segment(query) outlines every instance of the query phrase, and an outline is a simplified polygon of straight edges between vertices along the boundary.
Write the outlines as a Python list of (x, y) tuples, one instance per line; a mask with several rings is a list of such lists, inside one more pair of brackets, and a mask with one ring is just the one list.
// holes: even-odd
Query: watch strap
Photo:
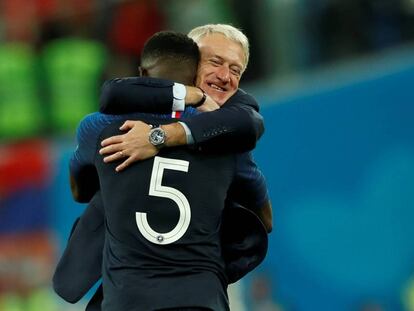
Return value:
[(201, 101), (199, 101), (193, 105), (191, 106), (194, 108), (201, 107), (199, 106), (203, 105), (207, 97), (206, 93), (201, 89), (202, 88), (197, 87), (202, 93), (202, 98), (199, 100)]

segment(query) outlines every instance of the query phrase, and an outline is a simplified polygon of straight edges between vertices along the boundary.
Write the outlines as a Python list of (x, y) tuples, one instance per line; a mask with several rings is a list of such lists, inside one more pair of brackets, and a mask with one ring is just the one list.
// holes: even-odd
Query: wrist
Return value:
[(186, 86), (186, 90), (185, 103), (186, 106), (191, 106), (195, 108), (202, 105), (204, 102), (206, 98), (206, 94), (205, 93), (201, 88), (195, 87)]
[(185, 101), (187, 90), (185, 85), (178, 83), (174, 83), (173, 90), (173, 102), (172, 111), (183, 111), (185, 108)]
[(178, 123), (174, 123), (163, 125), (161, 126), (164, 131), (165, 131), (166, 135), (166, 139), (164, 145), (164, 146), (169, 147), (179, 146), (182, 145), (186, 145), (187, 142), (186, 133), (182, 125), (177, 122)]
[(194, 108), (196, 108), (201, 106), (205, 103), (207, 96), (205, 92), (200, 88), (198, 88), (202, 93), (202, 98), (196, 103), (191, 106)]

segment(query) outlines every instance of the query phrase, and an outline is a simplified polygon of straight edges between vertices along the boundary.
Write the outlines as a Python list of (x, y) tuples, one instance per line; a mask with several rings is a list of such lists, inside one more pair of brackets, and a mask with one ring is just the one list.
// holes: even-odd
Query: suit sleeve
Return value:
[(257, 140), (261, 137), (264, 131), (264, 125), (263, 118), (258, 112), (259, 106), (253, 97), (241, 90), (237, 90), (239, 91), (229, 99), (220, 109), (210, 112), (199, 114), (184, 120), (191, 131), (196, 145), (202, 150), (207, 151), (238, 152), (243, 152), (251, 150), (255, 148)]
[(67, 245), (56, 267), (53, 277), (53, 287), (56, 293), (68, 302), (74, 303), (80, 300), (99, 279), (101, 277), (102, 261), (102, 250), (104, 246), (105, 236), (103, 203), (99, 192), (94, 195), (94, 196), (83, 213), (73, 226), (71, 234)]
[[(239, 89), (221, 109), (187, 118), (184, 121), (192, 133), (196, 146), (201, 150), (240, 152), (252, 150), (265, 130), (262, 116), (258, 113), (259, 107), (255, 99), (251, 95)], [(129, 78), (119, 78), (107, 81), (103, 86), (100, 101), (100, 111), (104, 113), (115, 114), (138, 112), (166, 113), (171, 112), (173, 100), (173, 81), (152, 78), (136, 77)]]
[(144, 77), (130, 77), (126, 78), (118, 78), (106, 81), (102, 87), (100, 99), (100, 112), (108, 114), (124, 114), (134, 112), (170, 113), (172, 109), (173, 99), (173, 88), (174, 82), (167, 80)]
[(237, 169), (235, 178), (229, 189), (227, 199), (231, 201), (239, 204), (255, 212), (263, 207), (264, 203), (269, 200), (268, 190), (265, 178), (263, 174), (257, 166), (250, 152), (246, 152), (237, 155), (236, 160)]

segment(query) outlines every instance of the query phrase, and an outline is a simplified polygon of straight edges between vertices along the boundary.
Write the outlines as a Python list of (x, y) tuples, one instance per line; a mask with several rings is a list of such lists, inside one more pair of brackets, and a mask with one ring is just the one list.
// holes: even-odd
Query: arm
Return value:
[(272, 230), (272, 208), (265, 179), (262, 173), (257, 166), (250, 153), (243, 153), (238, 155), (237, 162), (237, 172), (236, 177), (229, 190), (227, 200), (241, 205), (251, 210), (260, 218), (269, 234)]
[(138, 111), (141, 112), (153, 112), (164, 113), (171, 112), (173, 100), (173, 88), (174, 82), (167, 80), (142, 77), (130, 77), (126, 78), (117, 78), (106, 81), (102, 86), (100, 100), (100, 112), (110, 114), (121, 114)]
[(175, 84), (173, 81), (155, 78), (145, 77), (129, 77), (127, 78), (117, 78), (106, 81), (102, 86), (100, 100), (100, 112), (108, 114), (124, 114), (134, 112), (167, 113), (174, 111), (183, 111), (186, 105), (190, 106), (202, 100), (203, 94), (200, 89), (192, 86), (184, 86), (180, 84)]
[(95, 167), (89, 165), (75, 170), (71, 166), (69, 171), (70, 179), (70, 183), (72, 194), (74, 200), (80, 203), (85, 203), (89, 202), (92, 196), (95, 192), (99, 190), (99, 180), (96, 171)]
[(256, 212), (257, 216), (260, 218), (264, 225), (268, 233), (272, 233), (271, 232), (273, 229), (272, 207), (270, 200), (267, 200)]
[[(258, 113), (258, 105), (254, 98), (240, 90), (232, 96), (222, 109), (210, 112), (205, 116), (196, 116), (186, 119), (185, 122), (193, 135), (195, 143), (202, 147), (218, 150), (224, 149), (235, 152), (247, 151), (254, 148), (257, 140), (262, 134), (264, 129), (262, 117)], [(154, 78), (134, 77), (135, 78), (114, 79), (106, 82), (102, 89), (100, 111), (106, 113), (122, 113), (139, 111), (144, 112), (167, 113), (172, 111), (174, 101), (173, 82)], [(196, 103), (202, 98), (202, 92), (196, 87), (186, 87), (185, 104), (190, 105)], [(174, 137), (176, 132), (167, 132), (167, 136)], [(176, 124), (170, 131), (177, 130), (180, 125)]]
[(227, 152), (243, 152), (251, 150), (256, 146), (256, 142), (260, 138), (264, 131), (263, 117), (258, 112), (258, 104), (252, 96), (241, 90), (239, 90), (218, 110), (199, 114), (183, 120), (190, 129), (195, 142), (200, 149), (209, 150), (217, 150)]
[(88, 292), (89, 289), (98, 281), (101, 276), (102, 251), (104, 244), (105, 236), (103, 203), (99, 191), (94, 196), (82, 214), (73, 225), (67, 245), (56, 267), (53, 277), (53, 287), (56, 293), (68, 302), (75, 303)]
[(94, 163), (95, 156), (97, 149), (97, 143), (99, 135), (99, 125), (97, 122), (96, 113), (85, 117), (80, 123), (77, 129), (77, 148), (70, 158), (69, 167), (70, 183), (73, 197), (78, 202), (84, 203), (89, 202), (95, 193), (99, 188), (99, 181), (97, 172)]
[[(258, 112), (258, 105), (254, 98), (239, 89), (221, 109), (184, 119), (185, 123), (189, 129), (194, 140), (200, 150), (210, 150), (234, 152), (240, 152), (253, 149), (257, 140), (264, 132), (263, 119)], [(147, 111), (152, 107), (160, 112), (166, 110), (171, 111), (173, 99), (172, 84), (165, 84), (170, 88), (169, 95), (165, 94), (157, 99), (164, 102), (153, 105), (147, 105), (141, 98), (147, 98), (149, 102), (156, 99), (156, 95), (147, 95), (157, 93), (157, 88), (149, 86), (145, 88), (138, 78), (127, 78), (108, 81), (104, 86), (101, 98), (101, 105), (106, 108), (100, 111), (115, 113), (117, 104), (122, 105), (122, 112), (138, 110)], [(149, 155), (154, 150), (147, 140), (149, 129), (142, 131), (143, 122), (127, 122), (121, 129), (126, 131), (132, 130), (126, 134), (115, 136), (103, 141), (100, 153), (105, 156), (105, 162), (120, 160), (119, 152), (123, 152), (127, 159), (117, 167), (118, 171), (123, 169), (135, 161), (148, 158), (142, 155)], [(187, 144), (186, 132), (180, 123), (175, 123), (164, 127), (167, 134), (167, 147)], [(188, 102), (198, 102), (203, 95), (198, 88), (186, 87), (187, 93), (184, 99)], [(141, 129), (130, 130), (137, 126)], [(207, 97), (207, 105), (211, 99)], [(166, 89), (162, 88), (163, 94)], [(156, 155), (155, 151), (152, 156)]]

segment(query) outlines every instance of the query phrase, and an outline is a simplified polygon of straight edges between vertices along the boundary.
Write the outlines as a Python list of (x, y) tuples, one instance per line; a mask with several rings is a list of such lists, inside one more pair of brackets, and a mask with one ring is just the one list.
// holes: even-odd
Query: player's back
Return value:
[[(156, 157), (136, 163), (122, 172), (115, 172), (116, 163), (104, 164), (101, 156), (97, 155), (95, 164), (98, 170), (104, 204), (106, 219), (106, 236), (103, 275), (104, 297), (103, 310), (152, 310), (167, 308), (191, 306), (206, 307), (216, 310), (227, 310), (226, 282), (224, 272), (224, 263), (221, 255), (220, 232), (221, 217), (227, 192), (235, 174), (235, 164), (234, 155), (204, 155), (185, 148), (162, 149)], [(102, 133), (101, 139), (114, 135), (120, 125), (117, 121), (106, 128)]]

